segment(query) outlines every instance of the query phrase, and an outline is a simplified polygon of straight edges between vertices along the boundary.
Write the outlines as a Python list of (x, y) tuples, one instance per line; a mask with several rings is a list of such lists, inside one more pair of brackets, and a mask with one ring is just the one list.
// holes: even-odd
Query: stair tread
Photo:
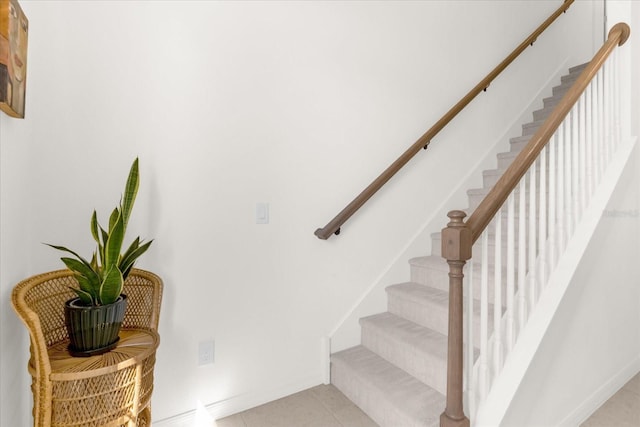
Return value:
[(402, 297), (421, 304), (432, 304), (439, 305), (444, 307), (448, 307), (448, 292), (425, 285), (413, 282), (406, 282), (389, 286), (386, 289), (388, 293), (400, 294)]
[[(443, 272), (449, 273), (449, 266), (447, 262), (444, 258), (439, 255), (429, 255), (425, 256), (412, 258), (409, 262), (411, 266), (433, 270), (437, 270)], [(495, 266), (493, 265), (489, 265), (488, 268), (489, 273), (492, 274)], [(474, 264), (474, 271), (478, 266)], [(503, 265), (503, 271), (505, 268)]]
[[(357, 346), (335, 353), (331, 357), (332, 362), (348, 366), (350, 370), (360, 381), (384, 396), (386, 401), (398, 411), (404, 413), (413, 419), (420, 420), (420, 425), (428, 426), (437, 425), (441, 413), (446, 403), (443, 395), (367, 349), (363, 346)], [(359, 400), (353, 396), (347, 396), (354, 400)]]
[(585, 62), (587, 63), (580, 64), (569, 68), (569, 74), (578, 74), (582, 72), (589, 64), (589, 62)]
[(526, 135), (533, 135), (538, 128), (543, 124), (545, 120), (533, 120), (532, 122), (526, 123), (522, 125), (523, 132), (527, 132)]
[(416, 257), (409, 260), (410, 265), (426, 268), (431, 268), (447, 272), (449, 272), (449, 267), (445, 259), (440, 256), (428, 255), (426, 256)]
[[(422, 257), (417, 257), (410, 260), (410, 266), (439, 272), (440, 273), (445, 273), (443, 277), (447, 277), (449, 273), (449, 266), (446, 260), (439, 255), (429, 255)], [(474, 275), (480, 274), (481, 268), (481, 257), (473, 258), (467, 262), (467, 265), (473, 265)], [(487, 272), (489, 276), (489, 280), (493, 280), (496, 265), (494, 263), (490, 263), (487, 267)], [(503, 287), (506, 280), (505, 276), (507, 269), (506, 264), (503, 264), (501, 268), (503, 279)], [(448, 286), (448, 278), (447, 280), (447, 284), (443, 286)], [(438, 289), (443, 289), (441, 285)], [(416, 282), (423, 285), (425, 284), (418, 282)]]
[(447, 357), (447, 337), (433, 330), (420, 325), (388, 312), (385, 312), (361, 318), (360, 322), (363, 327), (373, 327), (380, 333), (384, 334), (386, 339), (390, 340), (399, 345), (409, 345), (417, 351), (445, 361)]
[[(409, 299), (417, 303), (428, 305), (437, 305), (448, 309), (449, 299), (449, 293), (445, 291), (426, 285), (414, 282), (406, 282), (387, 287), (387, 292), (398, 294), (402, 294), (402, 297)], [(479, 304), (474, 303), (474, 315), (479, 317), (481, 308)], [(493, 313), (493, 304), (489, 302), (488, 307), (490, 313)], [(473, 298), (477, 301), (477, 298)], [(466, 304), (466, 298), (464, 302)]]

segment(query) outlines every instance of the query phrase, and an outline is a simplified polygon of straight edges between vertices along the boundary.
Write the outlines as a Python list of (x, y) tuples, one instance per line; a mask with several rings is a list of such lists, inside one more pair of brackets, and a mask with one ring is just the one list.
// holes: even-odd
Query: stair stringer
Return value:
[(585, 210), (554, 270), (550, 275), (546, 285), (533, 311), (530, 315), (511, 352), (507, 357), (500, 373), (494, 380), (486, 399), (478, 404), (476, 416), (470, 422), (477, 427), (495, 427), (501, 424), (519, 387), (529, 368), (538, 348), (545, 336), (582, 257), (586, 250), (607, 205), (614, 191), (636, 143), (635, 137), (620, 144), (612, 158), (588, 206)]
[(433, 214), (429, 216), (407, 243), (382, 271), (379, 275), (354, 303), (329, 333), (329, 351), (325, 352), (325, 371), (329, 371), (329, 354), (357, 345), (360, 340), (359, 318), (385, 311), (387, 299), (385, 289), (389, 284), (403, 282), (402, 275), (406, 274), (406, 260), (434, 252), (431, 247), (431, 235), (441, 230), (447, 222), (447, 213), (451, 210), (468, 204), (467, 189), (482, 187), (482, 172), (494, 168), (498, 153), (510, 151), (510, 138), (522, 132), (522, 125), (530, 122), (534, 111), (541, 109), (542, 99), (552, 92), (552, 88), (557, 85), (568, 68), (569, 58), (566, 58), (546, 80), (544, 86), (531, 97), (527, 105), (505, 129), (500, 138), (487, 150), (485, 155), (459, 180), (458, 185), (453, 186), (448, 197), (433, 210)]

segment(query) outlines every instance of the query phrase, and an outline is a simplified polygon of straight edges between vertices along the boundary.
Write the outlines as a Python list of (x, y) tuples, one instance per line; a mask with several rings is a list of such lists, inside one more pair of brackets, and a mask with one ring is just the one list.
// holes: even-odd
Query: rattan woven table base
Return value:
[(153, 369), (155, 362), (155, 351), (159, 344), (159, 337), (156, 332), (149, 330), (122, 329), (120, 333), (120, 340), (115, 348), (107, 353), (89, 357), (72, 357), (67, 349), (68, 340), (52, 345), (48, 350), (52, 371), (50, 375), (53, 387), (52, 394), (52, 426), (91, 426), (122, 425), (130, 421), (134, 426), (139, 415), (149, 405), (153, 384)]

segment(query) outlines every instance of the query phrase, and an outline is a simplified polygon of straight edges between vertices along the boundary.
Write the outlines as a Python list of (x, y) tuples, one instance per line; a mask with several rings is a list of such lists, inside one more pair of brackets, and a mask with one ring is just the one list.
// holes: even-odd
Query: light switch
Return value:
[(257, 203), (256, 206), (256, 224), (268, 224), (269, 222), (269, 204), (267, 203)]

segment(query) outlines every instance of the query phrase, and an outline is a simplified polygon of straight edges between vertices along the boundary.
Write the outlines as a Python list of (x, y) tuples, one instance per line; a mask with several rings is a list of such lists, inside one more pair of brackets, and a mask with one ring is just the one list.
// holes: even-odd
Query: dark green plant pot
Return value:
[(127, 295), (121, 295), (117, 301), (111, 304), (100, 306), (85, 306), (80, 304), (79, 298), (68, 300), (65, 304), (65, 321), (70, 340), (69, 351), (73, 356), (86, 357), (101, 354), (109, 351), (116, 346), (119, 339), (118, 335), (123, 321), (127, 305)]

